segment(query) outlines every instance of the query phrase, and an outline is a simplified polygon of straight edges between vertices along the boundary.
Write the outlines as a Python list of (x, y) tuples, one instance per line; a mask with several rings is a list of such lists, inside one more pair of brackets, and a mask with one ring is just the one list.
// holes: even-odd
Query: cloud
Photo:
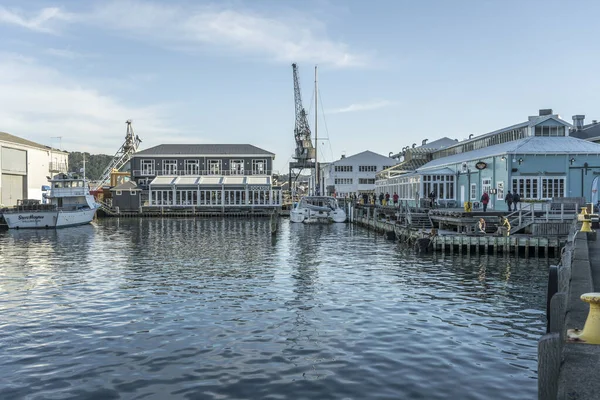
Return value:
[(0, 23), (14, 25), (34, 31), (46, 33), (56, 33), (55, 27), (59, 21), (68, 21), (72, 19), (72, 15), (64, 12), (60, 9), (55, 7), (44, 8), (35, 16), (28, 18), (24, 16), (20, 12), (8, 10), (7, 8), (0, 6)]
[(396, 103), (391, 101), (385, 100), (381, 100), (379, 101), (375, 101), (363, 103), (352, 104), (348, 106), (327, 111), (331, 114), (342, 113), (357, 112), (362, 111), (373, 110), (391, 106), (395, 105)]
[(50, 144), (52, 137), (62, 137), (62, 147), (68, 151), (85, 151), (114, 154), (121, 145), (125, 135), (125, 120), (133, 118), (135, 131), (144, 140), (145, 144), (183, 133), (170, 127), (171, 122), (169, 118), (172, 110), (167, 105), (130, 106), (118, 99), (102, 93), (94, 88), (73, 81), (68, 77), (55, 70), (40, 64), (35, 60), (12, 54), (0, 53), (0, 112), (1, 130), (43, 144)]
[(99, 55), (91, 54), (86, 54), (77, 52), (67, 49), (48, 48), (44, 50), (44, 53), (53, 56), (60, 58), (72, 60), (76, 59), (89, 58), (95, 58)]
[(289, 10), (273, 16), (260, 14), (247, 10), (226, 8), (221, 5), (206, 6), (162, 4), (132, 0), (99, 2), (91, 10), (75, 14), (64, 12), (57, 8), (45, 8), (35, 17), (27, 19), (19, 14), (0, 8), (0, 21), (17, 25), (41, 32), (55, 32), (50, 23), (60, 20), (76, 25), (93, 26), (97, 29), (110, 31), (173, 50), (190, 52), (209, 51), (235, 56), (241, 55), (278, 62), (307, 62), (340, 68), (353, 67), (363, 67), (372, 63), (369, 56), (352, 50), (348, 44), (329, 38), (324, 23), (299, 11)]

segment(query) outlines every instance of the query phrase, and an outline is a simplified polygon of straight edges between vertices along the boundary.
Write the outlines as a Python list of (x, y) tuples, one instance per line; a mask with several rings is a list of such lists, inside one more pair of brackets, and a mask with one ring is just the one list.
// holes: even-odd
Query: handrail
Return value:
[(222, 176), (270, 176), (275, 172), (270, 170), (260, 171), (245, 170), (241, 171), (221, 170), (217, 171), (209, 170), (195, 170), (191, 171), (181, 170), (166, 170), (168, 169), (158, 170), (155, 169), (151, 170), (133, 170), (132, 172), (134, 177), (141, 177), (146, 176), (150, 177), (155, 176), (200, 176), (198, 175), (207, 176), (213, 175)]

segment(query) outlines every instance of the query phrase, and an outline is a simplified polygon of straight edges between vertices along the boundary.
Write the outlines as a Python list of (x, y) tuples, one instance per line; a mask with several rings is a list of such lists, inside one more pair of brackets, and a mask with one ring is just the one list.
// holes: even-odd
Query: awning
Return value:
[(200, 185), (212, 185), (212, 186), (221, 184), (223, 177), (224, 176), (202, 176), (198, 183)]
[(452, 170), (449, 168), (438, 168), (440, 169), (425, 170), (421, 170), (417, 171), (419, 175), (455, 175), (456, 173)]
[(252, 176), (247, 178), (247, 182), (245, 182), (249, 185), (269, 185), (270, 183), (270, 178), (267, 176)]
[(150, 184), (152, 186), (169, 186), (175, 183), (175, 182), (178, 178), (179, 177), (169, 176), (156, 176)]
[(236, 185), (241, 186), (239, 185), (244, 185), (246, 177), (242, 176), (228, 176), (224, 178), (223, 184), (226, 185)]
[(176, 184), (179, 185), (197, 185), (200, 178), (200, 176), (182, 176), (177, 179)]

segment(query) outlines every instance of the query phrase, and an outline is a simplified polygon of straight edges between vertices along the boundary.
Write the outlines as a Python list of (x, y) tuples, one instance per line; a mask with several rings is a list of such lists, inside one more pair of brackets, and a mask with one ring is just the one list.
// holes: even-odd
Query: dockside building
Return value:
[(518, 193), (523, 201), (534, 203), (546, 202), (554, 198), (567, 197), (582, 197), (591, 202), (592, 186), (594, 178), (600, 175), (600, 144), (595, 143), (570, 136), (573, 126), (551, 110), (540, 110), (539, 115), (529, 117), (527, 121), (449, 145), (426, 154), (427, 161), (416, 168), (410, 168), (410, 164), (415, 155), (410, 148), (403, 152), (403, 162), (379, 173), (376, 182), (376, 192), (398, 193), (399, 197), (413, 205), (422, 204), (432, 191), (439, 207), (462, 207), (465, 202), (472, 202), (477, 207), (483, 192), (488, 192), (490, 199), (489, 209), (507, 210), (505, 199), (507, 192)]
[(135, 153), (131, 160), (131, 182), (112, 188), (113, 207), (123, 210), (137, 211), (146, 208), (152, 209), (161, 208), (175, 209), (180, 208), (217, 209), (221, 210), (228, 209), (270, 208), (279, 207), (282, 202), (281, 188), (273, 185), (273, 162), (275, 154), (248, 144), (163, 144)]

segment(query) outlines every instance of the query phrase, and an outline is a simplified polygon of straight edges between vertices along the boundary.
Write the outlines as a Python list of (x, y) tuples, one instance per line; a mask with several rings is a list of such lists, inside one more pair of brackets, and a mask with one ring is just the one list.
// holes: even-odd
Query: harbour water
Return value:
[(91, 225), (60, 230), (0, 231), (0, 398), (55, 399), (179, 398), (208, 399), (525, 399), (536, 398), (536, 345), (545, 328), (544, 316), (548, 261), (487, 256), (420, 256), (369, 231), (348, 224), (316, 225), (291, 224), (283, 219), (278, 233), (271, 237), (269, 220), (173, 219), (122, 220), (110, 219)]

